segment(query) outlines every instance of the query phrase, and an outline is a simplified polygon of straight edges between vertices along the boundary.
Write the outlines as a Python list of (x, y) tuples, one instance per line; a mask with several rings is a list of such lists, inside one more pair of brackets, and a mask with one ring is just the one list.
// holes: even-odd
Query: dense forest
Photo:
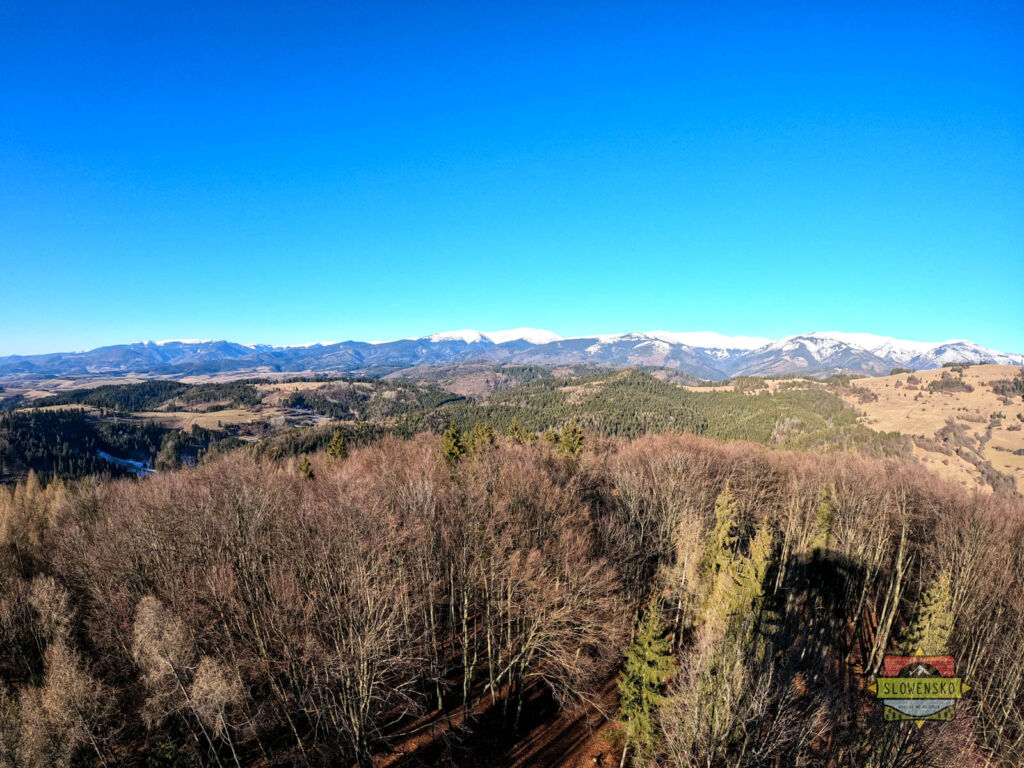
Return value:
[(39, 399), (33, 403), (34, 407), (77, 404), (121, 412), (150, 411), (160, 409), (180, 410), (183, 405), (195, 405), (225, 401), (229, 404), (238, 406), (257, 405), (262, 398), (254, 385), (268, 380), (251, 379), (218, 383), (188, 384), (175, 381), (161, 380), (101, 386), (71, 390)]
[(338, 420), (377, 421), (430, 412), (449, 403), (468, 399), (432, 385), (416, 385), (369, 379), (344, 379), (325, 384), (316, 389), (293, 393), (285, 403), (290, 407), (308, 409)]
[(104, 459), (98, 453), (102, 451), (120, 458), (148, 462), (155, 456), (168, 430), (152, 423), (119, 419), (98, 420), (80, 408), (62, 410), (33, 410), (0, 412), (0, 483), (22, 477), (31, 470), (44, 480), (54, 477), (68, 479), (79, 478), (94, 474), (125, 476), (132, 474), (130, 470)]
[(173, 429), (126, 414), (108, 414), (102, 417), (79, 408), (55, 410), (34, 409), (0, 413), (0, 483), (10, 483), (24, 478), (31, 472), (44, 484), (52, 480), (73, 480), (95, 475), (118, 477), (138, 476), (138, 471), (129, 461), (160, 470), (176, 469), (183, 464), (193, 465), (206, 458), (245, 446), (245, 442), (224, 430), (209, 429), (194, 425), (186, 430)]
[[(510, 748), (556, 710), (598, 711), (608, 719), (600, 765), (829, 767), (1018, 766), (1024, 759), (1024, 511), (1020, 497), (965, 492), (902, 460), (782, 451), (688, 435), (604, 438), (571, 425), (549, 439), (526, 442), (482, 428), (338, 447), (297, 460), (233, 452), (197, 466), (137, 481), (25, 482), (0, 491), (0, 766), (73, 766), (508, 765)], [(864, 689), (884, 653), (915, 648), (955, 654), (958, 672), (974, 687), (951, 723), (889, 723)]]
[(484, 400), (458, 396), (434, 387), (397, 387), (389, 383), (370, 380), (333, 383), (292, 395), (289, 405), (307, 408), (329, 417), (345, 421), (368, 420), (389, 425), (405, 436), (426, 430), (439, 432), (451, 425), (466, 431), (478, 423), (488, 424), (502, 433), (514, 426), (536, 435), (576, 417), (586, 429), (603, 435), (629, 437), (662, 432), (688, 432), (724, 439), (743, 439), (762, 443), (800, 447), (855, 444), (886, 455), (909, 452), (908, 443), (897, 435), (876, 433), (857, 424), (857, 413), (845, 405), (837, 395), (818, 385), (798, 382), (772, 395), (764, 387), (764, 379), (744, 380), (715, 392), (694, 392), (657, 378), (647, 371), (631, 370), (563, 377), (534, 375), (526, 368), (521, 385), (500, 390)]
[(856, 423), (856, 414), (834, 395), (820, 388), (786, 391), (775, 394), (744, 395), (742, 387), (713, 392), (694, 392), (660, 380), (643, 371), (628, 370), (609, 374), (539, 380), (494, 395), (483, 404), (469, 402), (452, 404), (446, 410), (457, 427), (466, 428), (478, 421), (485, 421), (503, 430), (514, 420), (527, 430), (540, 431), (577, 417), (589, 428), (608, 435), (631, 437), (651, 432), (684, 431), (726, 439), (743, 439), (766, 443), (786, 439), (780, 432), (805, 433), (829, 429), (852, 428)]

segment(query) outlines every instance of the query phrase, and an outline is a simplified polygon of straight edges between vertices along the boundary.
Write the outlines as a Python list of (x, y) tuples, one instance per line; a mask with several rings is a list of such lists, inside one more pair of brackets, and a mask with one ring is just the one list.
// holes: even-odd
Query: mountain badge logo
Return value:
[(919, 649), (914, 656), (885, 656), (883, 660), (883, 673), (867, 689), (883, 702), (883, 718), (888, 721), (914, 721), (920, 728), (926, 720), (949, 721), (955, 719), (955, 703), (970, 689), (955, 672), (955, 661), (952, 655), (926, 656)]

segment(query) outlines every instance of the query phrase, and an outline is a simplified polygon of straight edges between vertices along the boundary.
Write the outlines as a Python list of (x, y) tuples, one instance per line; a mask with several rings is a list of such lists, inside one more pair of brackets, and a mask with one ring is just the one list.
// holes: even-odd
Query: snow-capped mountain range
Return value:
[(658, 331), (565, 338), (546, 330), (520, 328), (497, 331), (458, 330), (393, 341), (350, 341), (317, 343), (298, 346), (279, 346), (196, 339), (134, 342), (81, 352), (0, 357), (0, 376), (43, 377), (96, 374), (136, 374), (167, 376), (236, 372), (333, 372), (376, 376), (421, 365), (443, 365), (474, 361), (551, 365), (591, 365), (605, 367), (649, 366), (675, 369), (705, 379), (719, 380), (737, 375), (782, 375), (792, 373), (818, 375), (845, 372), (873, 375), (887, 375), (894, 366), (923, 370), (961, 362), (1024, 365), (1024, 355), (996, 351), (962, 339), (939, 342), (917, 342), (864, 333), (814, 332), (777, 340), (747, 336), (727, 336), (713, 332), (680, 332)]

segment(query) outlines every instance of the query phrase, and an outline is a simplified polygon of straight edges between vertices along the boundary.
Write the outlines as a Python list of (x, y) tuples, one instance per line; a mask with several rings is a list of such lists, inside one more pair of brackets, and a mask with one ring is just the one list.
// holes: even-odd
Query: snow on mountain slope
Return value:
[(530, 328), (516, 328), (507, 330), (483, 332), (485, 336), (496, 344), (502, 344), (512, 341), (525, 341), (531, 344), (544, 344), (562, 340), (561, 336), (546, 330)]
[(595, 343), (587, 350), (595, 352), (607, 345), (636, 342), (640, 345), (655, 341), (675, 347), (683, 347), (708, 353), (715, 357), (724, 358), (735, 352), (756, 349), (771, 343), (770, 339), (759, 337), (737, 336), (728, 336), (714, 332), (673, 332), (656, 330), (654, 331), (619, 334), (606, 334), (587, 337), (575, 337), (579, 339), (592, 339)]
[(213, 343), (215, 339), (168, 339), (164, 340), (144, 340), (134, 343), (141, 344), (151, 344), (157, 346), (164, 346), (170, 344), (186, 344), (190, 345), (201, 344), (206, 344)]
[(798, 336), (785, 339), (769, 346), (764, 349), (774, 349), (788, 353), (800, 351), (807, 351), (814, 360), (821, 361), (832, 355), (846, 345), (836, 340), (823, 337)]
[(731, 374), (766, 375), (780, 375), (800, 372), (825, 374), (848, 371), (875, 375), (889, 372), (891, 364), (862, 348), (822, 334), (808, 334), (789, 337), (753, 350), (742, 352), (722, 361), (722, 369)]
[(673, 344), (680, 344), (695, 348), (711, 350), (752, 350), (770, 344), (772, 340), (761, 337), (739, 336), (728, 336), (711, 331), (695, 332), (673, 332), (657, 330), (645, 332), (644, 336), (661, 340)]
[(936, 368), (948, 363), (979, 363), (990, 362), (1007, 365), (1024, 365), (1024, 354), (1004, 353), (989, 349), (965, 340), (959, 340), (941, 343), (912, 358), (909, 362), (911, 367), (921, 369)]
[(845, 350), (866, 352), (888, 363), (922, 369), (939, 367), (947, 363), (976, 363), (993, 362), (1001, 364), (1021, 365), (1024, 358), (1021, 354), (1002, 353), (962, 339), (957, 339), (940, 342), (926, 342), (906, 340), (864, 333), (831, 332), (817, 332), (788, 338), (767, 347), (791, 352), (798, 349), (806, 350), (816, 361), (823, 361)]
[(486, 340), (481, 332), (470, 329), (459, 330), (436, 333), (430, 336), (422, 337), (418, 340), (425, 340), (433, 342), (456, 341), (462, 341), (468, 343), (478, 343)]
[(830, 332), (806, 334), (810, 337), (836, 340), (870, 352), (880, 357), (897, 362), (907, 362), (913, 358), (941, 344), (957, 343), (955, 341), (939, 342), (927, 342), (904, 340), (891, 337), (865, 333), (850, 333), (831, 331)]
[(561, 340), (560, 336), (552, 332), (540, 329), (526, 328), (517, 328), (512, 329), (484, 332), (468, 329), (441, 332), (422, 338), (433, 342), (452, 341), (462, 341), (468, 343), (481, 343), (490, 342), (494, 344), (502, 344), (512, 341), (525, 341), (531, 344), (539, 345)]
[(505, 363), (561, 365), (582, 363), (609, 367), (646, 366), (674, 369), (702, 378), (719, 379), (737, 375), (827, 374), (845, 372), (872, 375), (886, 374), (895, 366), (923, 370), (961, 362), (1024, 365), (1024, 354), (999, 352), (965, 340), (953, 340), (939, 343), (912, 341), (866, 333), (814, 332), (773, 341), (762, 337), (728, 336), (711, 331), (695, 332), (650, 331), (645, 333), (601, 334), (565, 339), (549, 331), (530, 327), (485, 332), (469, 329), (441, 332), (428, 336), (376, 342), (350, 341), (299, 346), (243, 345), (228, 341), (180, 340), (114, 345), (83, 352), (0, 357), (0, 376), (45, 376), (105, 373), (189, 374), (255, 370), (266, 367), (283, 371), (328, 371), (369, 374), (422, 365), (441, 365), (477, 360)]

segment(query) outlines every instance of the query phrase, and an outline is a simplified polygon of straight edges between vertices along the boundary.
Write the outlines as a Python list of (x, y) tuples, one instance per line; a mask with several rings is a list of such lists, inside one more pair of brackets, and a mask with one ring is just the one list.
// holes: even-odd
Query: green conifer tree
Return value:
[(156, 459), (156, 467), (161, 470), (169, 470), (179, 468), (181, 465), (180, 451), (182, 442), (181, 438), (182, 434), (180, 431), (172, 431), (165, 434), (162, 440), (161, 447)]
[[(730, 595), (723, 601), (730, 620), (730, 630), (736, 638), (745, 643), (751, 643), (768, 618), (765, 614), (765, 584), (768, 571), (771, 565), (774, 551), (773, 534), (767, 523), (763, 522), (751, 540), (748, 556), (738, 556), (730, 569), (734, 574), (735, 587)], [(762, 650), (758, 647), (751, 650)]]
[(943, 569), (930, 587), (924, 594), (913, 619), (905, 630), (901, 645), (909, 655), (920, 649), (926, 655), (941, 655), (948, 652), (948, 640), (953, 625), (952, 594), (950, 574), (948, 569)]
[(773, 544), (771, 530), (766, 523), (762, 523), (751, 540), (748, 556), (739, 556), (733, 561), (731, 569), (737, 587), (734, 593), (733, 603), (730, 607), (730, 613), (758, 608), (763, 595), (764, 579), (771, 562)]
[(465, 440), (466, 453), (479, 453), (495, 445), (496, 437), (493, 428), (488, 424), (484, 422), (477, 422)]
[(328, 446), (327, 452), (330, 457), (334, 459), (343, 459), (347, 457), (348, 453), (347, 441), (340, 429), (335, 428), (333, 432), (332, 438)]
[(542, 435), (542, 439), (546, 442), (553, 445), (559, 443), (559, 433), (552, 427), (550, 427), (544, 431)]
[(448, 427), (442, 435), (441, 440), (441, 447), (445, 462), (450, 466), (454, 466), (466, 452), (460, 431), (453, 425)]
[(625, 745), (622, 759), (624, 764), (628, 752), (631, 748), (643, 757), (649, 756), (653, 748), (656, 714), (663, 700), (662, 688), (671, 668), (670, 642), (665, 638), (665, 625), (661, 600), (655, 595), (649, 601), (635, 638), (626, 653), (624, 669), (618, 683), (620, 698), (619, 720), (625, 736)]
[[(772, 654), (771, 632), (765, 631), (766, 624), (773, 620), (765, 594), (766, 577), (774, 557), (774, 537), (770, 525), (762, 523), (750, 542), (747, 556), (736, 550), (732, 532), (720, 538), (727, 543), (717, 548), (718, 552), (733, 553), (722, 558), (707, 604), (705, 618), (710, 640), (706, 654), (698, 658), (696, 693), (692, 701), (693, 710), (688, 715), (690, 728), (718, 750), (725, 754), (738, 747), (742, 757), (743, 747), (737, 743), (743, 735), (731, 720), (733, 714), (743, 711), (751, 690), (751, 677)], [(726, 530), (731, 502), (719, 496), (717, 529)], [(741, 761), (731, 761), (722, 765), (742, 765)]]
[(727, 480), (725, 487), (716, 500), (714, 513), (715, 522), (707, 542), (701, 568), (713, 585), (717, 579), (719, 574), (729, 566), (733, 559), (737, 546), (736, 526), (739, 512)]
[(508, 436), (519, 445), (527, 442), (528, 438), (526, 434), (520, 426), (517, 419), (513, 417), (507, 431)]
[(563, 429), (558, 444), (558, 449), (560, 454), (567, 458), (573, 457), (579, 454), (583, 448), (584, 438), (583, 431), (577, 420), (574, 417)]
[(305, 478), (311, 480), (316, 476), (307, 455), (303, 455), (299, 465), (300, 474)]

